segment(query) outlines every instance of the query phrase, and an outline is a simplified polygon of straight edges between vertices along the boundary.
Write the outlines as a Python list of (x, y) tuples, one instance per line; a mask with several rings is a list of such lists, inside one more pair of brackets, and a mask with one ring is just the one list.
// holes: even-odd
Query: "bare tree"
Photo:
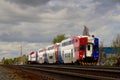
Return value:
[(83, 35), (85, 36), (89, 36), (90, 34), (89, 33), (89, 29), (84, 25)]
[(118, 35), (113, 39), (112, 43), (112, 47), (116, 49), (115, 53), (117, 53), (116, 57), (117, 59), (117, 61), (115, 65), (118, 66), (120, 66), (120, 34), (116, 34)]
[(120, 47), (120, 35), (119, 33), (113, 41), (112, 46), (115, 47)]
[(120, 48), (119, 50), (120, 46), (120, 34), (117, 34), (117, 35), (114, 39), (112, 43), (112, 47), (116, 48), (117, 52), (116, 52), (119, 57), (120, 55)]
[(102, 51), (103, 47), (104, 49), (104, 44), (102, 40), (100, 43), (99, 51), (100, 49), (99, 58), (99, 64), (101, 65), (105, 62), (106, 58), (106, 54), (103, 52)]

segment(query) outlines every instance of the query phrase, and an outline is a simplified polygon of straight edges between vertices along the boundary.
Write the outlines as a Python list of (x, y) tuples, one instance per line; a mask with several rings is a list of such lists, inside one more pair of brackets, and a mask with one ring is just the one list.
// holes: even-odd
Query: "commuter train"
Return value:
[(35, 63), (44, 64), (42, 63), (52, 64), (56, 63), (63, 64), (75, 63), (82, 64), (97, 64), (99, 57), (99, 39), (93, 36), (73, 36), (75, 37), (68, 38), (64, 40), (59, 43), (54, 44), (50, 45), (45, 48), (42, 48), (40, 49), (36, 52), (31, 52), (28, 56), (28, 62), (31, 63)]

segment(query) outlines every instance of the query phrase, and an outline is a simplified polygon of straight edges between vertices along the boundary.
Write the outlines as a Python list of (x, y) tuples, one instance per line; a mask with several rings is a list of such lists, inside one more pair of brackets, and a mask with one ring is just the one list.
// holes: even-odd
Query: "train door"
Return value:
[(61, 54), (62, 54), (63, 64), (65, 60), (64, 56), (64, 52), (63, 50)]
[(70, 58), (72, 59), (70, 59), (73, 64), (73, 49), (71, 49), (71, 54)]
[(55, 63), (59, 62), (58, 61), (58, 51), (55, 51)]
[(86, 46), (86, 57), (91, 57), (93, 52), (93, 44), (88, 43)]
[(56, 63), (56, 52), (54, 50), (53, 55), (53, 63)]

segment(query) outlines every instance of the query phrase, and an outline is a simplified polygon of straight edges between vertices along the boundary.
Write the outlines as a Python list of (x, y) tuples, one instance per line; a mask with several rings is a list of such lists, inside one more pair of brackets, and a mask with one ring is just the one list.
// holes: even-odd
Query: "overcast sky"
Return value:
[(11, 57), (15, 57), (20, 55), (20, 46), (22, 43), (23, 49), (23, 54), (28, 54), (31, 50), (35, 51), (42, 47), (44, 47), (50, 44), (51, 44), (53, 38), (58, 34), (65, 34), (68, 36), (78, 35), (82, 35), (83, 27), (83, 25), (85, 25), (89, 28), (90, 34), (93, 34), (100, 39), (101, 42), (102, 40), (105, 46), (110, 46), (114, 37), (118, 34), (120, 34), (120, 0), (0, 0), (0, 57), (1, 60), (4, 57), (8, 58)]

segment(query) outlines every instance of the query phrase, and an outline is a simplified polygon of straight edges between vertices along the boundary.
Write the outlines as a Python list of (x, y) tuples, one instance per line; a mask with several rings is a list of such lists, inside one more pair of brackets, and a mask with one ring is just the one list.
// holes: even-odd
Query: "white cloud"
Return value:
[(65, 19), (67, 15), (67, 10), (65, 9), (63, 9), (55, 13), (52, 11), (48, 13), (43, 13), (39, 15), (40, 17), (40, 18), (48, 20), (52, 20), (61, 19)]

